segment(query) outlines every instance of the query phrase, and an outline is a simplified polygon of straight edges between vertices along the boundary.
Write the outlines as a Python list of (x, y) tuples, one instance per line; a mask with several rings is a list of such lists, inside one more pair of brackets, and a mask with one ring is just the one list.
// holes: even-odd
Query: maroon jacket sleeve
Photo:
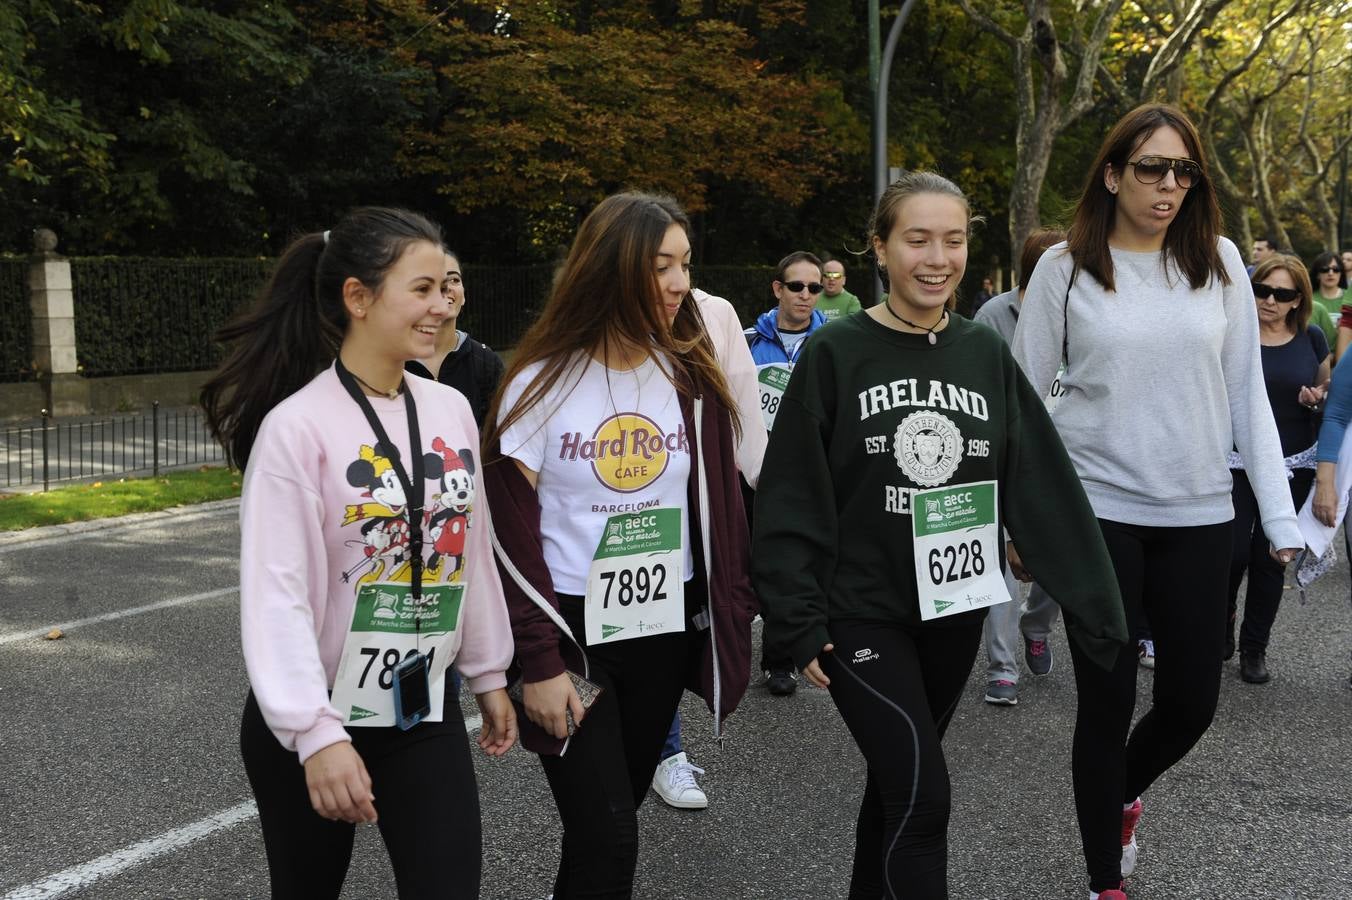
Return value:
[[(513, 461), (501, 455), (499, 447), (492, 447), (484, 471), (484, 482), (498, 541), (516, 569), (557, 609), (551, 575), (544, 560), (540, 523), (541, 512), (537, 493)], [(527, 595), (499, 559), (498, 564), (516, 647), (517, 661), (527, 682), (543, 681), (563, 673), (566, 667), (560, 647), (561, 632), (551, 619)]]

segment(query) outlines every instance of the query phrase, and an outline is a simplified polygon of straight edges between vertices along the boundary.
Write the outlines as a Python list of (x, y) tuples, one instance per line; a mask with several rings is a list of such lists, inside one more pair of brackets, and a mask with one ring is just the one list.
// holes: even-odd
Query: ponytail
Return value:
[(330, 231), (306, 234), (290, 244), (251, 309), (218, 330), (215, 341), (233, 346), (222, 366), (203, 387), (200, 398), (209, 429), (224, 448), (228, 464), (243, 470), (262, 422), (270, 410), (306, 384), (333, 362), (346, 332), (349, 320), (342, 298), (342, 284), (354, 277), (378, 294), (385, 275), (409, 246), (422, 240), (442, 247), (441, 230), (426, 218), (405, 210), (370, 207), (353, 210)]

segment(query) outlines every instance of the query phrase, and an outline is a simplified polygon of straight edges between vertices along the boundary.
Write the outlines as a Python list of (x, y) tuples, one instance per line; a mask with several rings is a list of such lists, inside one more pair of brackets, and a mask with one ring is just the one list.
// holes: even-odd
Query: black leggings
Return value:
[[(1272, 558), (1269, 552), (1270, 542), (1263, 529), (1255, 495), (1244, 470), (1232, 471), (1233, 479), (1232, 495), (1236, 516), (1234, 522), (1233, 545), (1228, 594), (1228, 629), (1235, 618), (1238, 605), (1238, 589), (1247, 570), (1248, 577), (1243, 621), (1239, 636), (1240, 652), (1265, 652), (1283, 593), (1285, 566)], [(1299, 510), (1303, 505), (1314, 479), (1313, 469), (1297, 469), (1289, 483), (1294, 507)]]
[[(457, 698), (447, 692), (442, 723), (422, 723), (406, 732), (394, 727), (348, 729), (372, 780), (379, 828), (391, 860), (399, 898), (478, 898), (480, 885), (481, 843), (479, 801), (466, 730)], [(303, 768), (296, 753), (284, 749), (266, 725), (253, 694), (249, 692), (243, 713), (240, 741), (246, 772), (257, 801), (274, 898), (337, 898), (341, 892), (353, 848), (355, 825), (323, 819), (312, 808)]]
[[(631, 898), (638, 853), (637, 809), (645, 797), (694, 660), (692, 654), (701, 646), (687, 617), (687, 632), (632, 639), (588, 648), (591, 680), (605, 689), (585, 717), (562, 756), (541, 755), (543, 768), (556, 802), (563, 828), (562, 853), (553, 893), (555, 900), (582, 898)], [(560, 611), (577, 637), (585, 638), (581, 597), (559, 595)], [(700, 579), (686, 582), (687, 610), (692, 609), (691, 595)]]
[(832, 623), (828, 628), (835, 651), (817, 657), (830, 682), (830, 694), (865, 759), (867, 776), (858, 818), (849, 898), (927, 900), (946, 897), (947, 828), (950, 810), (950, 780), (940, 744), (973, 665), (982, 634), (982, 620), (976, 617), (972, 624), (955, 627), (906, 627), (880, 624)]
[(1072, 768), (1077, 814), (1092, 891), (1117, 888), (1120, 880), (1122, 806), (1140, 796), (1158, 777), (1186, 755), (1208, 729), (1218, 701), (1223, 648), (1226, 578), (1231, 550), (1231, 523), (1177, 528), (1138, 526), (1099, 520), (1112, 559), (1130, 626), (1148, 623), (1157, 650), (1152, 705), (1133, 730), (1131, 724), (1136, 698), (1137, 659), (1134, 645), (1123, 648), (1111, 673), (1089, 660), (1072, 637), (1070, 645), (1076, 676), (1078, 703), (1072, 758)]

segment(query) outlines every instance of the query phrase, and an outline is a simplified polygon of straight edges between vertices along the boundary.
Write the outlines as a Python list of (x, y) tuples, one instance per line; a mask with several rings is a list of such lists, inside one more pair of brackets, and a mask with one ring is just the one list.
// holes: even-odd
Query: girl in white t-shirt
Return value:
[(690, 243), (686, 216), (671, 199), (628, 192), (605, 199), (584, 221), (539, 320), (521, 341), (488, 421), (486, 477), (522, 677), (523, 745), (540, 753), (565, 831), (553, 897), (630, 897), (637, 858), (636, 810), (643, 799), (682, 692), (687, 685), (703, 694), (721, 722), (746, 688), (753, 600), (747, 575), (747, 534), (736, 473), (737, 417), (689, 284)]

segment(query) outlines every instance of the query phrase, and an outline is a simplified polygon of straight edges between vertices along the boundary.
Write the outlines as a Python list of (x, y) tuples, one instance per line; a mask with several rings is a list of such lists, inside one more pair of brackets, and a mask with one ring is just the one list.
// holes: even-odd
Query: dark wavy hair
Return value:
[[(541, 313), (521, 339), (497, 391), (485, 423), (484, 448), (493, 448), (506, 430), (545, 398), (582, 355), (606, 354), (607, 348), (630, 345), (641, 348), (649, 359), (668, 358), (685, 378), (673, 379), (679, 391), (688, 392), (706, 385), (729, 411), (738, 436), (741, 428), (736, 409), (696, 302), (688, 291), (670, 325), (665, 319), (655, 261), (668, 228), (677, 224), (689, 235), (690, 227), (686, 214), (672, 197), (627, 191), (606, 198), (583, 221)], [(511, 409), (501, 409), (505, 389), (528, 365), (544, 362)]]
[(1200, 165), (1203, 176), (1185, 192), (1177, 216), (1167, 229), (1162, 254), (1184, 274), (1194, 291), (1206, 285), (1214, 276), (1224, 284), (1230, 284), (1217, 244), (1221, 221), (1220, 210), (1200, 137), (1192, 121), (1179, 108), (1166, 104), (1145, 104), (1122, 116), (1104, 140), (1090, 168), (1068, 232), (1069, 249), (1076, 266), (1091, 274), (1107, 291), (1116, 291), (1114, 269), (1108, 241), (1117, 212), (1117, 197), (1106, 187), (1104, 175), (1109, 169), (1126, 178), (1126, 164), (1133, 152), (1156, 131), (1164, 126), (1174, 129), (1185, 143), (1189, 157)]
[(262, 421), (271, 409), (305, 385), (334, 360), (350, 323), (341, 291), (348, 278), (355, 278), (377, 295), (386, 275), (412, 244), (426, 242), (443, 247), (441, 228), (419, 214), (400, 209), (367, 207), (352, 210), (327, 232), (306, 233), (289, 245), (250, 309), (221, 328), (213, 339), (231, 346), (225, 361), (202, 389), (200, 399), (209, 429), (222, 445), (229, 463), (243, 470)]
[(1317, 256), (1310, 266), (1309, 277), (1317, 289), (1319, 279), (1318, 270), (1326, 267), (1331, 263), (1337, 264), (1340, 270), (1339, 281), (1339, 288), (1347, 289), (1347, 274), (1342, 268), (1341, 255), (1326, 251)]

